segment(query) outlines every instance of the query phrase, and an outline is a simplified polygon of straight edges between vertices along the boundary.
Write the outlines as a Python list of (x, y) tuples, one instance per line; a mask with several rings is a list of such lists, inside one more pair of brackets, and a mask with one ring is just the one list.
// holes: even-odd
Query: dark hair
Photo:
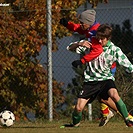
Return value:
[(103, 24), (99, 26), (97, 30), (96, 37), (98, 39), (102, 39), (107, 38), (109, 41), (111, 39), (112, 33), (112, 27), (107, 24)]

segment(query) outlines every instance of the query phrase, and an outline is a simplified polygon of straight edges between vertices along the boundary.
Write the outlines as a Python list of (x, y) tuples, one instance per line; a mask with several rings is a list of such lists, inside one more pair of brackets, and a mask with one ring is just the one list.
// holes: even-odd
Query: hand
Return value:
[(76, 68), (80, 67), (81, 68), (82, 67), (82, 63), (81, 60), (76, 60), (72, 62), (72, 66)]
[(63, 18), (61, 19), (60, 20), (60, 24), (64, 26), (65, 27), (67, 27), (68, 23), (68, 20), (64, 18)]

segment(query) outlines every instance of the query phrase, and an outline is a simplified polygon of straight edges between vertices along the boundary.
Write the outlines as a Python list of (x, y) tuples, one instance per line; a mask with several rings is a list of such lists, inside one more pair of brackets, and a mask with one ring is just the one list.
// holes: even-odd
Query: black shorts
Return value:
[(98, 96), (103, 99), (106, 100), (107, 100), (109, 96), (108, 94), (108, 90), (112, 88), (116, 88), (115, 84), (113, 80), (106, 80), (104, 81), (99, 81), (85, 82), (83, 85), (83, 87), (78, 96), (78, 98), (88, 99), (90, 98), (89, 102), (91, 103), (94, 99)]

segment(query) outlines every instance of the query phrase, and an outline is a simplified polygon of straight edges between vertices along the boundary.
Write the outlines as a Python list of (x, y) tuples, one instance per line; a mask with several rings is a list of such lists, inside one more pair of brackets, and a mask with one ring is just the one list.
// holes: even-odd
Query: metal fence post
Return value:
[(92, 104), (90, 102), (88, 105), (88, 111), (89, 117), (89, 121), (92, 121)]
[(53, 102), (52, 98), (53, 100), (52, 89), (52, 27), (51, 29), (52, 25), (52, 21), (51, 6), (51, 0), (47, 0), (47, 16), (46, 14), (47, 20), (47, 25), (46, 23), (47, 29), (47, 61), (48, 65), (47, 63), (48, 67), (47, 65), (48, 69), (48, 111), (49, 121), (52, 121), (53, 119)]

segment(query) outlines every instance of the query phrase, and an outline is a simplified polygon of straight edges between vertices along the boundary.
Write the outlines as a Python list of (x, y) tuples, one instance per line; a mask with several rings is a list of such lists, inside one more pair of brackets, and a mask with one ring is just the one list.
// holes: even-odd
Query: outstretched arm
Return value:
[(82, 29), (80, 24), (77, 24), (69, 21), (65, 18), (61, 18), (63, 19), (60, 19), (60, 24), (67, 28), (69, 30), (74, 32), (78, 32), (80, 34), (85, 34), (84, 30)]
[(127, 72), (129, 73), (133, 73), (133, 65), (129, 60), (126, 55), (122, 52), (120, 48), (118, 48), (114, 51), (116, 51), (115, 55), (116, 61), (117, 61), (119, 65), (121, 65), (125, 67)]
[(85, 47), (90, 49), (92, 44), (88, 41), (84, 40), (80, 40), (82, 41), (77, 42), (79, 41), (70, 43), (70, 45), (66, 48), (71, 51), (76, 51), (76, 48), (81, 47), (79, 46), (84, 47)]

